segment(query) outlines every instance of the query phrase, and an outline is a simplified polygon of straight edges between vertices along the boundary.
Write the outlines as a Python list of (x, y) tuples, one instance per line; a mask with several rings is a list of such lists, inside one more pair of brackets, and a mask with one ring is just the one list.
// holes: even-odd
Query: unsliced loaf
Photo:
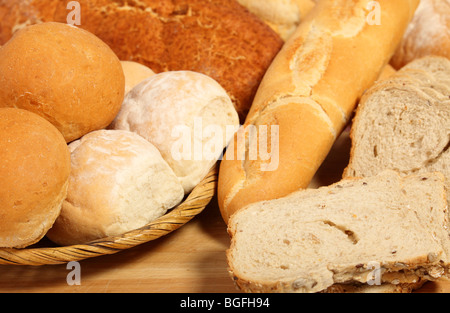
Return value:
[[(100, 0), (78, 0), (80, 7), (81, 27), (96, 35), (110, 46), (120, 59), (133, 61), (146, 65), (157, 73), (167, 71), (189, 70), (203, 73), (217, 80), (230, 95), (243, 122), (252, 102), (254, 95), (267, 68), (283, 44), (283, 40), (267, 25), (243, 7), (235, 0), (142, 0), (122, 1)], [(15, 31), (27, 25), (48, 21), (66, 22), (69, 11), (66, 7), (68, 1), (54, 0), (2, 0), (0, 4), (0, 45), (6, 42)]]
[(450, 186), (450, 98), (450, 60), (443, 57), (429, 56), (413, 61), (388, 79), (378, 82), (364, 95), (357, 110), (351, 131), (352, 144), (349, 163), (344, 172), (344, 177), (353, 176), (361, 177), (374, 175), (385, 169), (395, 170), (404, 175), (434, 171), (441, 171), (447, 179), (447, 185)]
[(231, 245), (227, 253), (230, 273), (239, 288), (248, 292), (322, 292), (337, 284), (367, 284), (376, 283), (377, 277), (372, 281), (375, 268), (379, 270), (379, 282), (392, 284), (417, 283), (424, 279), (435, 280), (448, 274), (450, 246), (448, 213), (443, 176), (439, 172), (401, 178), (395, 171), (384, 171), (378, 175), (366, 178), (348, 178), (330, 186), (298, 191), (282, 198), (252, 204), (239, 211), (230, 218), (228, 229), (231, 239)]
[(239, 126), (239, 118), (230, 98), (225, 90), (213, 79), (203, 74), (190, 71), (171, 71), (157, 74), (145, 80), (134, 88), (126, 97), (119, 113), (110, 128), (132, 131), (140, 135), (157, 147), (166, 161), (171, 167), (179, 179), (186, 193), (190, 192), (207, 174), (221, 156), (225, 147)]
[(62, 203), (67, 193), (70, 169), (70, 156), (65, 140), (59, 131), (49, 122), (36, 114), (25, 110), (12, 108), (0, 108), (0, 247), (17, 248), (23, 248), (39, 241), (53, 224), (60, 212)]
[(63, 135), (67, 142), (76, 140), (88, 132), (104, 128), (110, 124), (118, 112), (124, 97), (124, 75), (118, 58), (107, 45), (94, 35), (82, 29), (67, 24), (50, 22), (30, 26), (22, 29), (0, 49), (0, 107), (15, 107), (25, 109), (36, 113), (50, 121)]
[(61, 213), (47, 235), (54, 242), (61, 245), (68, 245), (84, 243), (109, 236), (116, 236), (143, 226), (161, 216), (181, 201), (184, 195), (182, 186), (168, 165), (162, 158), (158, 150), (150, 143), (135, 133), (115, 130), (99, 130), (88, 134), (70, 144), (72, 170), (70, 176), (68, 193), (62, 207)]
[(393, 57), (391, 63), (397, 70), (414, 60), (429, 55), (436, 55), (450, 58), (450, 0), (421, 0), (420, 4), (412, 21), (405, 32), (404, 37)]

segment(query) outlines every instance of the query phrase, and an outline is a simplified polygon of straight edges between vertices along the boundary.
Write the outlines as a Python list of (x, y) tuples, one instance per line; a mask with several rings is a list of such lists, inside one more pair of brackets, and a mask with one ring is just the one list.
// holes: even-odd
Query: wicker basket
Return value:
[(181, 227), (202, 211), (206, 207), (213, 197), (216, 189), (218, 169), (216, 165), (209, 173), (194, 189), (183, 202), (163, 216), (143, 227), (126, 233), (120, 236), (104, 238), (90, 242), (86, 244), (57, 247), (30, 247), (22, 249), (16, 249), (6, 248), (0, 249), (0, 264), (17, 265), (46, 265), (67, 263), (71, 261), (77, 261), (103, 255), (113, 254), (159, 238)]

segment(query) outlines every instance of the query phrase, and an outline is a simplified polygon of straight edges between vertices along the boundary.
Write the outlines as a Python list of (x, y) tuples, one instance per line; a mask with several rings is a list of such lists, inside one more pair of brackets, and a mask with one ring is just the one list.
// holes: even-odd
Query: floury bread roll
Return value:
[(158, 150), (146, 140), (134, 133), (125, 131), (105, 130), (99, 130), (88, 134), (70, 144), (72, 171), (70, 177), (68, 194), (63, 204), (60, 216), (46, 236), (57, 244), (66, 245), (83, 243), (108, 236), (120, 235), (126, 232), (143, 226), (166, 213), (167, 210), (177, 205), (182, 199), (184, 195), (183, 190), (172, 170), (162, 158)]
[(45, 23), (27, 27), (17, 32), (14, 37), (0, 49), (0, 107), (15, 107), (25, 109), (38, 114), (45, 118), (58, 128), (68, 143), (91, 131), (107, 127), (119, 111), (124, 95), (124, 75), (118, 58), (108, 46), (93, 34), (81, 29), (61, 23)]
[(70, 156), (65, 140), (59, 131), (49, 122), (37, 115), (28, 111), (14, 108), (0, 108), (0, 115), (0, 247), (15, 248), (23, 248), (39, 241), (53, 224), (60, 212), (62, 203), (67, 193), (70, 169)]
[(446, 57), (450, 59), (450, 0), (421, 0), (420, 4), (412, 21), (405, 32), (404, 37), (391, 61), (394, 68), (399, 69), (416, 59), (430, 55), (434, 55)]
[[(282, 197), (300, 188), (306, 188), (330, 150), (333, 144), (349, 121), (358, 100), (366, 89), (372, 85), (392, 56), (419, 2), (418, 0), (381, 0), (376, 2), (365, 0), (352, 1), (348, 0), (325, 1), (319, 2), (292, 36), (288, 40), (267, 71), (261, 83), (244, 126), (253, 126), (262, 133), (258, 136), (249, 136), (243, 150), (237, 142), (234, 149), (228, 149), (221, 163), (218, 186), (218, 199), (220, 208), (225, 221), (236, 211), (250, 203)], [(259, 142), (275, 143), (273, 153), (278, 159), (278, 167), (265, 171), (266, 164), (274, 157), (264, 158), (260, 154), (253, 158), (249, 157), (249, 150)], [(264, 139), (266, 129), (279, 127), (274, 137), (270, 131)]]
[(223, 150), (239, 126), (239, 117), (227, 92), (213, 79), (203, 74), (190, 71), (175, 71), (160, 73), (144, 81), (129, 92), (124, 101), (121, 110), (110, 128), (133, 131), (145, 138), (155, 145), (178, 177), (186, 193), (190, 192), (207, 174), (211, 168), (221, 156)]
[(121, 63), (125, 78), (125, 95), (132, 89), (141, 82), (146, 79), (156, 74), (152, 70), (145, 65), (132, 61), (121, 61)]
[(314, 7), (317, 0), (263, 0), (265, 1), (257, 0), (237, 0), (241, 5), (245, 6), (248, 10), (256, 15), (267, 24), (285, 40), (287, 40), (310, 11)]

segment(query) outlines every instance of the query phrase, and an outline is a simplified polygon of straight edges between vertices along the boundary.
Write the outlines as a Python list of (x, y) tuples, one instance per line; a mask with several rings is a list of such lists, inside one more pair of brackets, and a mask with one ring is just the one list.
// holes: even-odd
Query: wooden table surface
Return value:
[[(30, 266), (18, 266), (0, 265), (0, 293), (31, 293), (104, 293), (121, 292), (154, 293), (238, 293), (227, 271), (225, 252), (229, 245), (229, 238), (217, 205), (217, 199), (214, 198), (204, 211), (178, 230), (154, 241), (118, 253), (80, 261), (80, 285), (69, 285), (66, 278), (72, 269), (66, 269), (66, 265)], [(312, 183), (311, 188), (337, 182), (348, 159), (349, 139), (344, 135), (338, 141)], [(428, 283), (416, 292), (450, 292), (450, 282), (443, 281), (435, 283)]]

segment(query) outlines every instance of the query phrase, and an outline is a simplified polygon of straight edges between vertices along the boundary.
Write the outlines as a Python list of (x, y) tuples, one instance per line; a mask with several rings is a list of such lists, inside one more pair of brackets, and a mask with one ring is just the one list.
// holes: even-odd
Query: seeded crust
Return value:
[(416, 290), (422, 287), (426, 282), (426, 280), (422, 280), (416, 283), (406, 283), (396, 284), (385, 283), (380, 285), (376, 285), (348, 284), (334, 285), (327, 289), (324, 293), (411, 293)]

